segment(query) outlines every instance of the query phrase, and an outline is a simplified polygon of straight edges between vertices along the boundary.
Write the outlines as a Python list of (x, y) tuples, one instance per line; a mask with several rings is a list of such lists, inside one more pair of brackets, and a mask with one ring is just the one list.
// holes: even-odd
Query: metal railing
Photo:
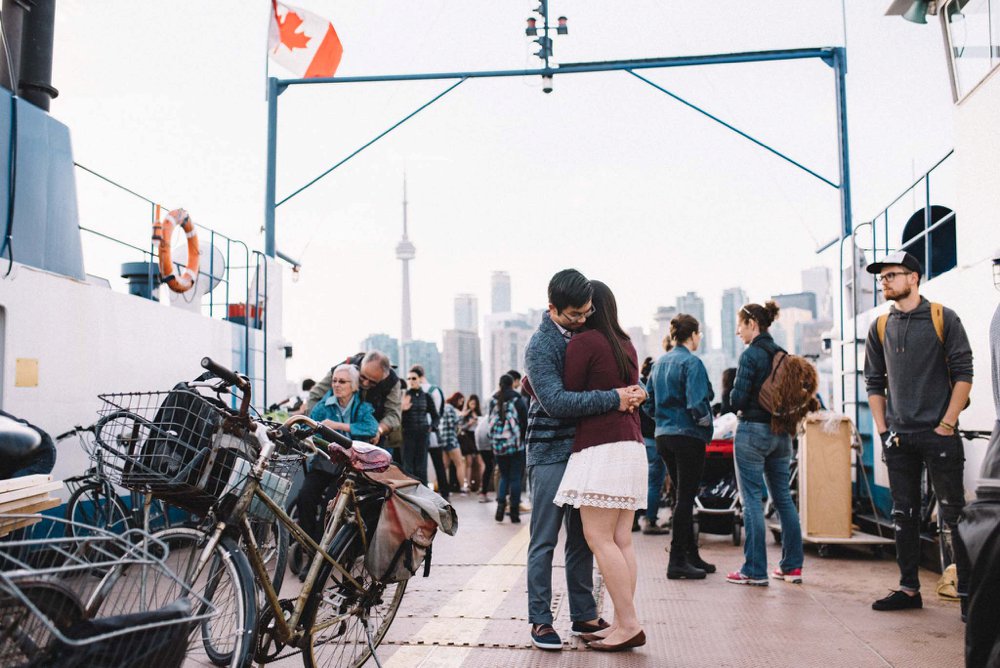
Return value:
[[(262, 398), (266, 407), (267, 334), (266, 323), (266, 288), (262, 290), (261, 279), (266, 283), (267, 265), (260, 251), (251, 251), (246, 243), (194, 222), (199, 238), (207, 240), (209, 247), (208, 257), (202, 257), (196, 281), (209, 280), (209, 289), (201, 298), (200, 311), (207, 317), (228, 320), (243, 328), (243, 370), (253, 381), (262, 384), (263, 390), (257, 396)], [(80, 232), (110, 243), (119, 250), (109, 268), (116, 263), (142, 260), (147, 265), (146, 294), (155, 295), (160, 283), (159, 276), (157, 244), (152, 238), (153, 225), (160, 220), (167, 207), (79, 163), (73, 163), (79, 170), (98, 179), (131, 199), (148, 205), (149, 222), (146, 228), (150, 241), (147, 248), (114, 235), (79, 224)], [(264, 342), (262, 351), (251, 348), (250, 329), (262, 329)], [(243, 305), (242, 323), (237, 322), (232, 306)], [(256, 369), (254, 353), (263, 353), (263, 368)], [(216, 264), (216, 249), (222, 253), (224, 266), (220, 269)], [(173, 262), (179, 271), (185, 264)], [(112, 262), (111, 258), (104, 258), (106, 262)], [(111, 276), (106, 279), (112, 284)]]

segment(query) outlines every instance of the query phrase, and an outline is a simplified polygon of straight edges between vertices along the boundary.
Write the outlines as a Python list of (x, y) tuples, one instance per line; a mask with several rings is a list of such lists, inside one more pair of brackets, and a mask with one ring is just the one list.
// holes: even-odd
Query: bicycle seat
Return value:
[(15, 461), (23, 459), (31, 455), (42, 444), (42, 438), (36, 431), (24, 424), (6, 416), (0, 415), (0, 458), (9, 461)]
[(356, 470), (361, 472), (384, 471), (392, 464), (392, 458), (389, 452), (377, 446), (362, 442), (354, 441), (351, 448), (345, 448), (332, 442), (327, 446), (331, 458), (336, 458), (348, 462)]

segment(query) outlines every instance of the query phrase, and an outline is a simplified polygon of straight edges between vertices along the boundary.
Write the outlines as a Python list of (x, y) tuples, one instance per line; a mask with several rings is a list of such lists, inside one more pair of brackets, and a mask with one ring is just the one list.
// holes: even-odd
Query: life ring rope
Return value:
[[(183, 293), (192, 288), (197, 278), (199, 271), (200, 254), (197, 233), (190, 215), (183, 209), (176, 209), (169, 212), (162, 222), (154, 222), (152, 240), (158, 243), (158, 259), (160, 272), (163, 281), (174, 292)], [(188, 255), (187, 263), (181, 275), (177, 276), (175, 266), (171, 258), (171, 240), (176, 226), (181, 227), (187, 239)]]

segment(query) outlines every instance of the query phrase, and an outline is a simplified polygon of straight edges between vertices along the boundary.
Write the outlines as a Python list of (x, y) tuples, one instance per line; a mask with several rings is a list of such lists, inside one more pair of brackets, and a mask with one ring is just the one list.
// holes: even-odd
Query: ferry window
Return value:
[(952, 210), (944, 206), (932, 205), (930, 224), (932, 228), (937, 221), (944, 221), (929, 232), (930, 246), (929, 251), (926, 242), (927, 238), (925, 209), (920, 209), (909, 218), (903, 230), (901, 248), (917, 257), (925, 267), (925, 279), (931, 279), (957, 266), (956, 229), (956, 218)]
[(956, 101), (961, 100), (1000, 63), (1000, 0), (952, 0), (943, 7), (944, 20), (947, 28), (949, 60), (953, 75)]

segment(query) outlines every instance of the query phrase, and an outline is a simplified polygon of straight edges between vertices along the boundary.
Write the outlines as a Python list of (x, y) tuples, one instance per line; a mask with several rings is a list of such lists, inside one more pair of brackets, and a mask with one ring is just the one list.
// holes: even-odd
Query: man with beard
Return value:
[(895, 303), (887, 314), (873, 321), (867, 337), (864, 371), (871, 414), (883, 449), (883, 459), (887, 467), (892, 498), (897, 560), (901, 573), (900, 589), (873, 603), (873, 610), (888, 611), (922, 608), (918, 571), (920, 556), (921, 481), (924, 465), (928, 469), (945, 528), (941, 539), (950, 546), (951, 536), (964, 505), (964, 445), (957, 430), (959, 414), (967, 405), (973, 378), (972, 352), (962, 323), (953, 311), (919, 296), (922, 265), (913, 255), (900, 250), (867, 267), (867, 271), (878, 276), (885, 298)]

